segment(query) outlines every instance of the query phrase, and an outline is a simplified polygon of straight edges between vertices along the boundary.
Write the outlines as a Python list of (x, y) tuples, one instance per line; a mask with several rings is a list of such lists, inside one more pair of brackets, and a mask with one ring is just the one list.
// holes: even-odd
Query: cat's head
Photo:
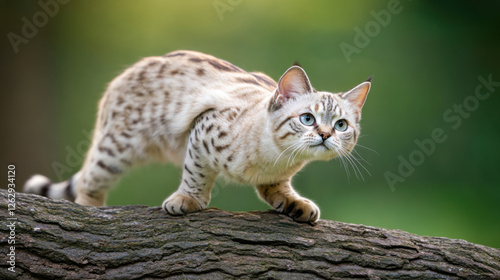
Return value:
[(328, 160), (340, 156), (347, 156), (355, 146), (360, 133), (360, 127), (361, 111), (371, 85), (371, 78), (346, 92), (336, 93), (317, 91), (313, 88), (304, 70), (298, 66), (291, 66), (280, 79), (269, 107), (271, 125), (274, 143), (281, 151), (279, 158), (283, 162), (287, 161), (287, 165), (297, 160)]

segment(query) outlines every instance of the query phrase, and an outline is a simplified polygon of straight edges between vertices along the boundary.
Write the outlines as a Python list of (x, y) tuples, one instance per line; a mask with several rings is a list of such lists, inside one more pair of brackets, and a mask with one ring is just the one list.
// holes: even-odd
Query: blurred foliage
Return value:
[[(500, 82), (499, 60), (500, 22), (497, 13), (500, 3), (492, 1), (480, 2), (386, 1), (226, 1), (128, 1), (72, 1), (59, 7), (58, 13), (26, 44), (21, 44), (17, 55), (9, 45), (1, 55), (17, 66), (13, 83), (24, 83), (23, 71), (38, 63), (37, 73), (47, 78), (47, 93), (43, 97), (50, 109), (37, 114), (26, 114), (28, 119), (45, 118), (50, 131), (46, 145), (36, 144), (36, 138), (29, 139), (36, 148), (51, 151), (43, 158), (46, 170), (51, 170), (51, 162), (65, 162), (69, 147), (74, 149), (86, 139), (83, 131), (92, 131), (98, 101), (107, 84), (121, 71), (144, 56), (159, 55), (178, 49), (190, 49), (208, 53), (227, 60), (249, 71), (262, 71), (277, 79), (296, 59), (303, 65), (316, 89), (335, 92), (347, 90), (374, 74), (373, 86), (364, 108), (362, 124), (363, 132), (357, 150), (364, 180), (357, 179), (351, 166), (349, 177), (339, 160), (312, 163), (295, 177), (294, 185), (300, 193), (317, 202), (322, 211), (322, 218), (404, 230), (419, 234), (452, 237), (500, 248), (500, 185), (497, 178), (500, 130), (497, 107), (499, 103), (498, 90), (477, 106), (455, 131), (442, 114), (475, 93), (479, 75)], [(158, 205), (177, 188), (181, 169), (168, 165), (151, 165), (137, 169), (123, 179), (111, 193), (109, 199), (111, 205), (136, 204)], [(252, 187), (235, 185), (219, 180), (214, 188), (211, 206), (233, 211), (266, 210), (269, 206), (259, 201)], [(441, 128), (447, 137), (445, 143), (436, 143), (436, 148), (405, 180), (390, 187), (384, 175), (388, 171), (398, 175), (399, 157), (407, 158), (418, 148), (414, 140), (430, 138), (434, 128)], [(21, 33), (22, 17), (30, 18), (41, 9), (35, 1), (31, 4), (11, 1), (2, 5), (5, 32)], [(339, 44), (346, 43), (356, 47), (357, 27), (368, 36), (368, 43), (347, 59)], [(19, 168), (33, 160), (22, 145), (14, 145), (9, 161), (16, 161)], [(19, 61), (38, 53), (44, 59), (21, 65)], [(400, 13), (390, 13), (390, 19), (376, 20), (396, 4)], [(2, 108), (23, 106), (22, 100), (14, 104), (2, 103)], [(12, 133), (13, 141), (23, 141), (20, 133)], [(45, 175), (55, 179), (54, 172)], [(19, 179), (29, 176), (26, 171)], [(8, 119), (17, 117), (15, 111)]]

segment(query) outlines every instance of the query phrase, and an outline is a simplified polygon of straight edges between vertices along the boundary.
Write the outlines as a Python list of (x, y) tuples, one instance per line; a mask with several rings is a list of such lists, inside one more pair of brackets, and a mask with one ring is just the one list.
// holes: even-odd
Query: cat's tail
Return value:
[(51, 198), (61, 199), (65, 199), (71, 201), (75, 201), (76, 193), (75, 187), (76, 183), (80, 176), (80, 172), (78, 172), (69, 179), (65, 181), (58, 183), (54, 183), (46, 177), (38, 174), (34, 175), (25, 183), (23, 191), (26, 193), (38, 194), (39, 195)]

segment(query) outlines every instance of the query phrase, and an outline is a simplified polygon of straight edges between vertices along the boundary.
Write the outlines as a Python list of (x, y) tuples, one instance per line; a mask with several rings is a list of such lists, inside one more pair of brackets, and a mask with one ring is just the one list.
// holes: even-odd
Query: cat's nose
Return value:
[(328, 132), (324, 132), (320, 131), (319, 134), (322, 138), (323, 140), (324, 141), (330, 137), (331, 135), (332, 134)]

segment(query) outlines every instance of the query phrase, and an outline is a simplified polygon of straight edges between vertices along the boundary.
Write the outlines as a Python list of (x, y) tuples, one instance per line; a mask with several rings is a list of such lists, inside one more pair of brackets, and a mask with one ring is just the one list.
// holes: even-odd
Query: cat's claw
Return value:
[(319, 219), (320, 215), (320, 211), (318, 206), (313, 202), (307, 199), (300, 198), (298, 199), (292, 200), (288, 203), (281, 203), (277, 209), (278, 211), (286, 214), (291, 217), (298, 222), (304, 222), (315, 223)]
[(163, 202), (162, 207), (163, 210), (172, 215), (184, 215), (189, 213), (196, 212), (203, 210), (204, 208), (196, 199), (189, 195), (180, 193), (179, 192), (175, 192)]

